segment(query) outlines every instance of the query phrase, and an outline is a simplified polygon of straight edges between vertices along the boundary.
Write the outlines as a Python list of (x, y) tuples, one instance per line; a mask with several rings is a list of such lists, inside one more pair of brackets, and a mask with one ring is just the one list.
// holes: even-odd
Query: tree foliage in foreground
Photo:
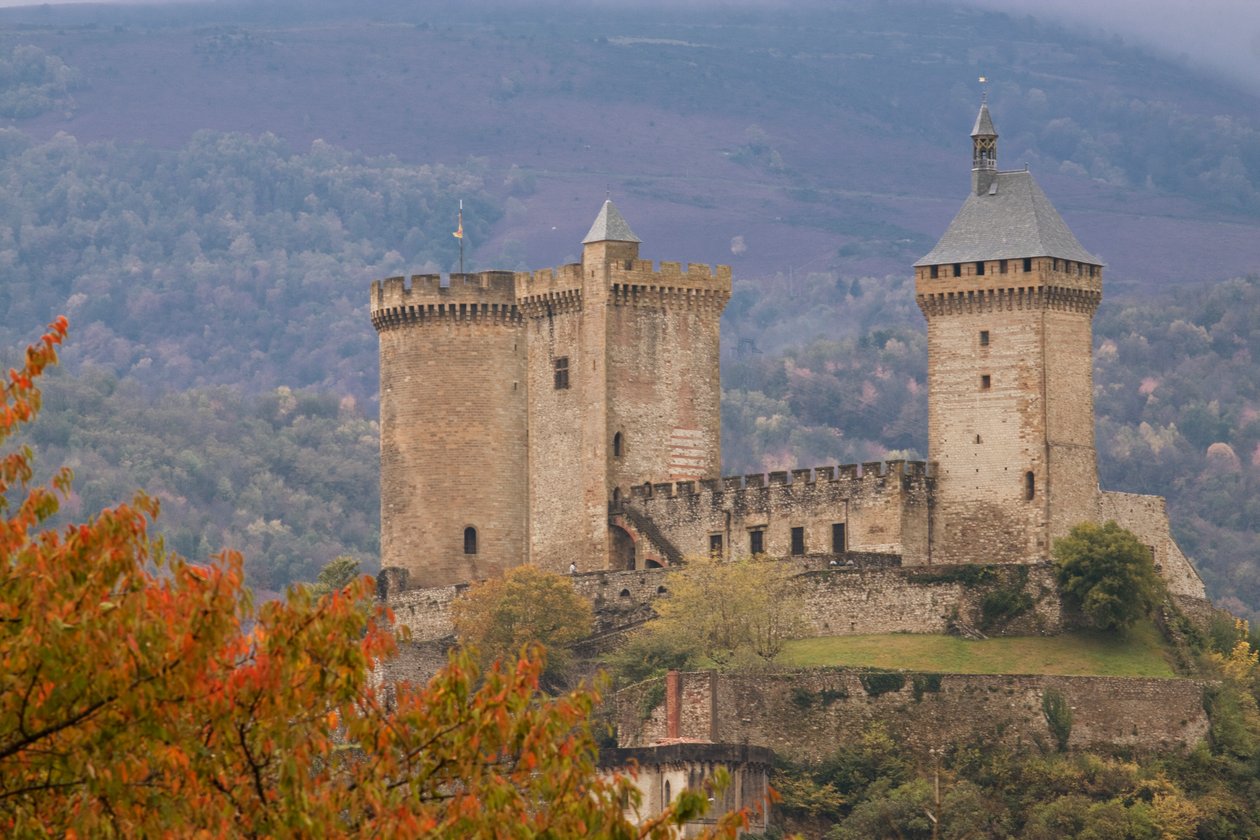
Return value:
[[(588, 718), (599, 695), (586, 689), (552, 698), (538, 692), (545, 659), (534, 647), (519, 661), (481, 673), (471, 653), (456, 654), (427, 687), (397, 685), (388, 700), (370, 681), (371, 665), (394, 650), (387, 609), (371, 601), (371, 579), (361, 578), (317, 600), (305, 587), (255, 610), (242, 587), (241, 558), (226, 551), (208, 565), (195, 567), (148, 536), (159, 505), (145, 494), (56, 532), (44, 526), (70, 491), (71, 473), (62, 469), (47, 486), (34, 484), (31, 452), (23, 447), (0, 457), (0, 832), (8, 836), (338, 836), (371, 832), (385, 836), (536, 837), (665, 837), (706, 806), (703, 791), (685, 791), (661, 817), (637, 827), (623, 817), (622, 800), (639, 801), (629, 778), (599, 776)], [(7, 441), (40, 410), (39, 376), (54, 361), (67, 324), (60, 318), (4, 384), (0, 441)], [(716, 832), (731, 837), (741, 816), (731, 815)]]
[(1102, 525), (1086, 522), (1073, 527), (1068, 536), (1055, 541), (1053, 551), (1057, 563), (1060, 588), (1068, 602), (1080, 608), (1089, 619), (1106, 630), (1124, 630), (1145, 615), (1157, 599), (1161, 583), (1154, 569), (1149, 549), (1132, 533), (1111, 520)]

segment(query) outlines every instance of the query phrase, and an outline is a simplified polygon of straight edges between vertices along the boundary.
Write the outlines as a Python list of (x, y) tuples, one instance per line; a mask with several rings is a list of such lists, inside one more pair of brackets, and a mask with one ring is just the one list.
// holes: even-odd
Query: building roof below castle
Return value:
[(641, 243), (641, 241), (633, 232), (624, 218), (609, 198), (604, 203), (587, 236), (582, 240), (583, 244), (606, 241), (612, 241)]
[(935, 247), (913, 265), (921, 266), (1045, 256), (1098, 265), (1103, 263), (1083, 248), (1029, 172), (1020, 170), (995, 173), (990, 187), (982, 194), (971, 194)]

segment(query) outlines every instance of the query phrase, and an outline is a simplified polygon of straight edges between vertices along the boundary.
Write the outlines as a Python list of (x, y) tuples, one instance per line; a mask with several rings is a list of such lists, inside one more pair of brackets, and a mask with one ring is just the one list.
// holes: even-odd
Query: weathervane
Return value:
[(982, 103), (987, 103), (988, 88), (987, 83), (987, 76), (981, 75), (978, 80), (982, 88)]

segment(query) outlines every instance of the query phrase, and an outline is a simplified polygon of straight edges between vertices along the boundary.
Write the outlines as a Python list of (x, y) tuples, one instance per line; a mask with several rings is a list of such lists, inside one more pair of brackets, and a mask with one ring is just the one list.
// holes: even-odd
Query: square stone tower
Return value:
[(611, 201), (606, 201), (584, 240), (582, 262), (531, 273), (485, 272), (469, 276), (393, 278), (371, 284), (371, 316), (380, 338), (381, 392), (381, 566), (406, 569), (411, 586), (437, 586), (489, 577), (526, 562), (557, 571), (634, 567), (635, 536), (609, 523), (609, 503), (615, 487), (720, 476), (719, 320), (731, 290), (730, 267), (662, 262), (658, 267), (638, 257), (640, 242)]
[(1102, 263), (1081, 246), (1028, 171), (1000, 171), (997, 167), (997, 136), (987, 105), (983, 103), (973, 128), (972, 192), (935, 248), (915, 264), (916, 297), (928, 324), (929, 460), (938, 464), (937, 508), (934, 525), (934, 562), (1025, 562), (1048, 558), (1052, 542), (1080, 521), (1097, 519), (1099, 492), (1095, 454), (1092, 373), (1092, 317), (1101, 299)]
[(609, 524), (608, 502), (617, 486), (688, 479), (717, 478), (720, 474), (719, 320), (732, 286), (729, 267), (661, 262), (658, 268), (639, 258), (640, 241), (612, 202), (606, 200), (583, 243), (582, 263), (524, 276), (518, 286), (528, 355), (530, 539), (528, 556), (534, 564), (553, 569), (633, 568), (633, 536)]

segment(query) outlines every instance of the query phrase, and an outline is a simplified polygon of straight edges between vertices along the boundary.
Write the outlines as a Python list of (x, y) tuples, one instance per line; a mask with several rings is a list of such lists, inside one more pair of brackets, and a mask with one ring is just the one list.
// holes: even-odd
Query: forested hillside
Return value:
[(1260, 522), (1250, 498), (1260, 465), (1260, 376), (1252, 363), (1260, 247), (1260, 136), (1255, 97), (1113, 41), (1066, 32), (1037, 21), (934, 4), (882, 3), (704, 10), (369, 3), (49, 7), (0, 11), (0, 333), (9, 354), (57, 313), (72, 319), (64, 367), (49, 381), (48, 410), (33, 434), (44, 465), (75, 464), (82, 511), (144, 485), (166, 501), (162, 524), (175, 548), (199, 560), (222, 544), (244, 549), (253, 585), (271, 589), (312, 574), (336, 554), (352, 554), (371, 569), (376, 553), (376, 348), (365, 305), (371, 279), (455, 265), (454, 207), (463, 198), (470, 268), (542, 267), (568, 261), (609, 188), (653, 258), (732, 263), (737, 287), (723, 322), (724, 448), (728, 472), (926, 454), (925, 343), (907, 268), (941, 233), (965, 192), (977, 73), (988, 73), (1005, 166), (1029, 165), (1085, 246), (1108, 262), (1106, 297), (1097, 322), (1099, 449), (1107, 487), (1168, 495), (1175, 529), (1216, 595), (1244, 612), (1260, 608), (1260, 574), (1253, 572)]

